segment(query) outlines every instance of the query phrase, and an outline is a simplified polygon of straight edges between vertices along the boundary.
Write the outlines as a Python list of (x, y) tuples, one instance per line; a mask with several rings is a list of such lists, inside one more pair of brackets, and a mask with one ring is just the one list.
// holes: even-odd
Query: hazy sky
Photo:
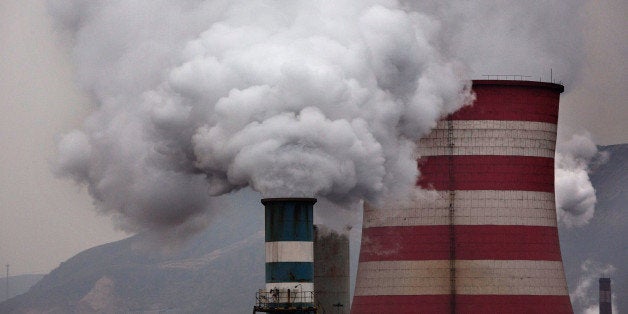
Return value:
[(63, 261), (80, 251), (96, 245), (122, 238), (124, 234), (115, 231), (109, 218), (97, 216), (89, 196), (84, 189), (67, 180), (56, 179), (50, 169), (50, 162), (55, 154), (56, 138), (61, 134), (79, 126), (90, 109), (89, 105), (73, 86), (72, 71), (67, 53), (55, 40), (50, 20), (47, 16), (44, 1), (2, 1), (0, 4), (0, 103), (2, 107), (0, 118), (0, 134), (2, 146), (0, 168), (0, 264), (10, 264), (11, 274), (32, 273), (46, 273)]
[[(50, 162), (54, 157), (56, 140), (60, 134), (81, 126), (83, 118), (90, 112), (91, 106), (73, 84), (73, 75), (68, 48), (61, 46), (55, 34), (43, 0), (1, 0), (0, 5), (0, 103), (3, 113), (0, 117), (0, 134), (2, 146), (0, 168), (0, 264), (11, 264), (11, 274), (46, 273), (71, 256), (87, 248), (122, 238), (126, 235), (115, 230), (109, 218), (97, 215), (91, 200), (84, 189), (67, 180), (55, 179), (50, 170)], [(583, 13), (586, 25), (584, 50), (587, 55), (582, 79), (569, 86), (561, 101), (560, 128), (562, 135), (588, 130), (598, 144), (628, 143), (628, 114), (625, 59), (628, 55), (627, 21), (628, 5), (625, 1), (588, 1)]]
[(583, 48), (586, 53), (585, 65), (582, 71), (582, 81), (571, 88), (561, 99), (559, 128), (575, 130), (588, 130), (592, 135), (595, 142), (600, 145), (628, 143), (628, 90), (626, 86), (628, 79), (627, 59), (628, 55), (628, 21), (626, 17), (628, 13), (628, 2), (624, 1), (604, 0), (602, 1), (587, 1), (584, 14), (585, 28), (585, 44)]

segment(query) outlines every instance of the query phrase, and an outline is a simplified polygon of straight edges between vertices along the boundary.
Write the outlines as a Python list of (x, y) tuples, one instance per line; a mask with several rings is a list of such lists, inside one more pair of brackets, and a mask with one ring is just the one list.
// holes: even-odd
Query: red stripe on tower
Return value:
[[(505, 226), (483, 225), (457, 225), (454, 231), (456, 240), (456, 259), (524, 260), (537, 260), (560, 261), (561, 257), (559, 247), (558, 234), (555, 227), (509, 225)], [(445, 260), (449, 258), (450, 251), (449, 242), (450, 237), (448, 225), (437, 225), (435, 226), (396, 226), (364, 228), (362, 236), (364, 241), (372, 250), (364, 250), (360, 252), (360, 261), (428, 260)]]
[(476, 102), (471, 106), (465, 107), (453, 114), (450, 118), (454, 120), (492, 120), (515, 121), (532, 121), (556, 124), (558, 120), (559, 95), (564, 91), (563, 86), (557, 84), (525, 81), (505, 81), (475, 80), (473, 84), (473, 90), (476, 95)]
[[(514, 156), (483, 156), (465, 155), (463, 156), (432, 156), (419, 159), (419, 164), (421, 175), (418, 185), (425, 189), (446, 190), (451, 187), (455, 190), (516, 190), (554, 192), (554, 159), (542, 157)], [(452, 174), (454, 178), (451, 180)]]
[(385, 208), (371, 208), (365, 205), (362, 243), (352, 313), (572, 313), (559, 246), (554, 198), (554, 156), (559, 97), (564, 88), (558, 84), (523, 81), (498, 81), (483, 80), (472, 82), (477, 97), (475, 103), (440, 121), (432, 133), (418, 142), (420, 157), (418, 164), (421, 174), (417, 186), (436, 191), (410, 206), (390, 204)]
[[(490, 295), (488, 296), (458, 296), (458, 307), (456, 313), (464, 314), (483, 313), (545, 313), (572, 314), (570, 300), (562, 296), (512, 296)], [(450, 298), (446, 295), (424, 295), (420, 296), (391, 296), (355, 297), (352, 309), (352, 313), (390, 313), (391, 308), (395, 308), (393, 313), (447, 313), (449, 310), (448, 302)], [(553, 312), (548, 310), (547, 307), (561, 308), (566, 310)]]

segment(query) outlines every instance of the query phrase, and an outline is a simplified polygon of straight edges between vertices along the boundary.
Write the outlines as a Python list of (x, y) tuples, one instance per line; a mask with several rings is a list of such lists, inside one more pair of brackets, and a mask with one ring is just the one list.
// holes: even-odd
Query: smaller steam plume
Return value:
[(555, 185), (556, 201), (559, 221), (568, 227), (585, 225), (593, 217), (597, 200), (594, 188), (589, 177), (590, 172), (594, 170), (596, 166), (600, 165), (608, 160), (608, 153), (598, 151), (597, 146), (593, 143), (590, 134), (586, 133), (582, 135), (573, 135), (571, 139), (563, 143), (559, 143), (557, 147), (555, 162)]

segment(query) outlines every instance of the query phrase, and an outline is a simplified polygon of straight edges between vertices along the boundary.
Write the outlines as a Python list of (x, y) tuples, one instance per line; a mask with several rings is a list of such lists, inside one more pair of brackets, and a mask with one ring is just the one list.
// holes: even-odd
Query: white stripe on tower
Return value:
[[(563, 270), (561, 261), (497, 260), (456, 260), (456, 292), (460, 294), (477, 295), (564, 295), (568, 293), (566, 286), (561, 283)], [(449, 260), (424, 260), (422, 261), (389, 261), (367, 262), (361, 263), (358, 276), (365, 278), (355, 289), (355, 294), (363, 296), (376, 295), (436, 295), (449, 293)]]
[[(453, 125), (453, 147), (451, 151), (453, 155), (491, 155), (544, 157), (553, 158), (554, 153), (557, 128), (555, 124), (542, 122), (489, 120), (469, 121), (452, 121)], [(435, 129), (426, 137), (418, 140), (418, 153), (421, 157), (450, 155), (447, 138), (447, 121), (440, 121)]]
[[(517, 225), (540, 226), (555, 226), (556, 222), (555, 200), (554, 193), (530, 191), (509, 191), (487, 190), (469, 191), (462, 190), (454, 192), (454, 202), (456, 206), (455, 225)], [(426, 195), (410, 207), (398, 206), (386, 207), (379, 209), (365, 205), (363, 224), (364, 228), (371, 227), (402, 226), (437, 225), (449, 225), (449, 191), (436, 191)]]
[(313, 242), (309, 241), (279, 241), (277, 242), (266, 242), (266, 263), (277, 262), (313, 262)]

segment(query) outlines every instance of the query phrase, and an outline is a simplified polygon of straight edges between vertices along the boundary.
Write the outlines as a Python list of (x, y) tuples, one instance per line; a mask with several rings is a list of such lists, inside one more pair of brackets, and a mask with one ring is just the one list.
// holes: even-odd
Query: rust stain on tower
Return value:
[(391, 201), (384, 209), (365, 206), (361, 250), (352, 313), (572, 313), (562, 262), (557, 229), (554, 190), (554, 158), (560, 93), (565, 89), (559, 84), (525, 81), (479, 80), (473, 82), (473, 89), (477, 96), (475, 103), (440, 121), (431, 134), (419, 141), (421, 179), (416, 185), (434, 192), (429, 196), (409, 206), (400, 206)]

